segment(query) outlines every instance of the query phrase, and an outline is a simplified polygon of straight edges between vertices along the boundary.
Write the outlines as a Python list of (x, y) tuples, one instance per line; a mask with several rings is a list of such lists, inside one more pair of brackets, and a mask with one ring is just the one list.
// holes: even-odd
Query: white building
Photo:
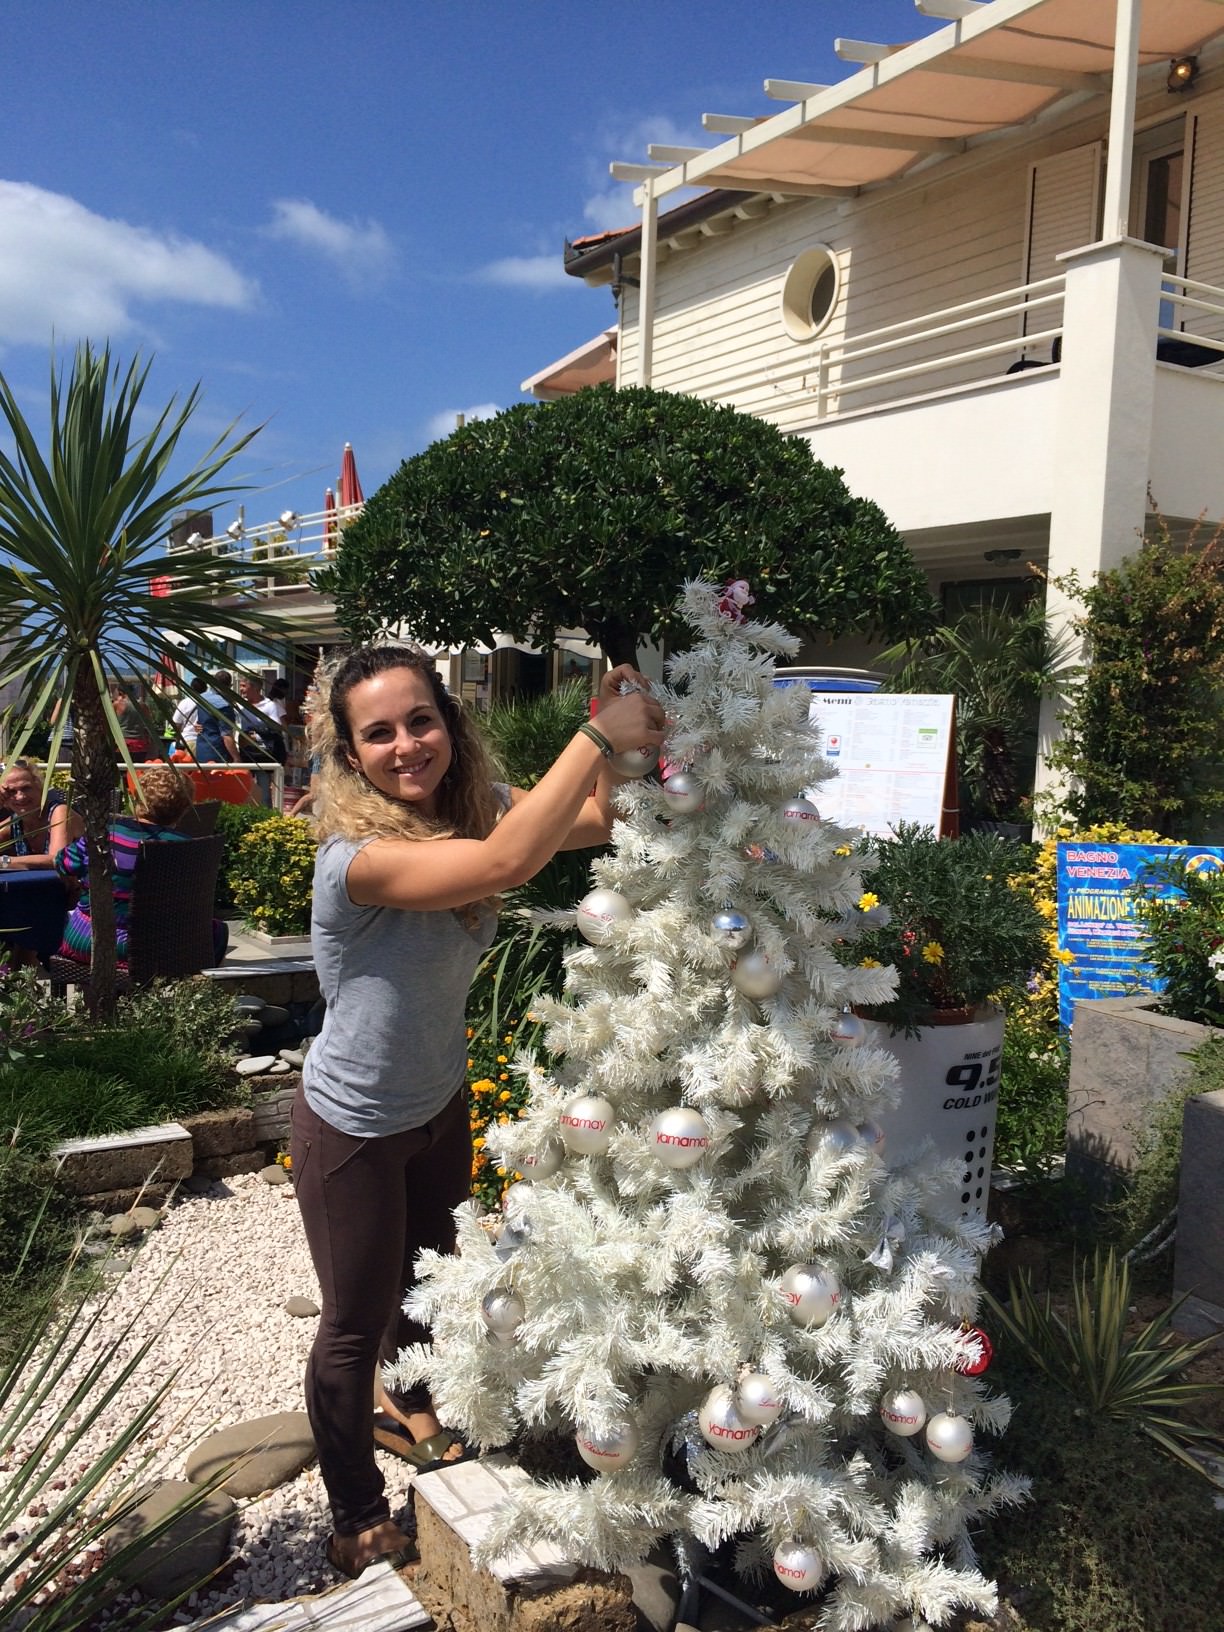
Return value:
[(567, 270), (617, 294), (617, 328), (524, 384), (541, 397), (597, 374), (731, 404), (808, 438), (821, 461), (843, 468), (850, 490), (876, 500), (903, 534), (950, 611), (1037, 563), (1055, 576), (1071, 569), (1090, 575), (1133, 551), (1152, 502), (1179, 533), (1224, 514), (1224, 4), (1199, 0), (918, 0), (918, 10), (948, 25), (908, 46), (839, 40), (839, 55), (860, 67), (832, 87), (766, 80), (765, 91), (788, 105), (764, 120), (716, 113), (703, 119), (715, 140), (708, 149), (650, 148), (651, 165), (613, 165), (613, 174), (636, 183), (641, 224), (566, 246)]

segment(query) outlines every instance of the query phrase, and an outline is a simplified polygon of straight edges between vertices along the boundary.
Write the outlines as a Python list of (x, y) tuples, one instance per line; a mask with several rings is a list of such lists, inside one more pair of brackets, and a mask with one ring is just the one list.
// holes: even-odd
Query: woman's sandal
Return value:
[[(453, 1466), (477, 1456), (472, 1448), (462, 1443), (459, 1436), (444, 1428), (437, 1433), (421, 1441), (415, 1441), (405, 1426), (384, 1412), (374, 1418), (373, 1435), (375, 1443), (406, 1461), (419, 1473), (434, 1471), (439, 1468)], [(461, 1455), (447, 1457), (446, 1452), (456, 1445), (461, 1446)]]
[(383, 1551), (369, 1558), (359, 1566), (347, 1564), (341, 1557), (336, 1546), (337, 1538), (334, 1533), (327, 1539), (326, 1554), (328, 1564), (340, 1574), (351, 1580), (357, 1580), (365, 1570), (376, 1564), (386, 1562), (397, 1570), (419, 1561), (419, 1553), (415, 1545)]

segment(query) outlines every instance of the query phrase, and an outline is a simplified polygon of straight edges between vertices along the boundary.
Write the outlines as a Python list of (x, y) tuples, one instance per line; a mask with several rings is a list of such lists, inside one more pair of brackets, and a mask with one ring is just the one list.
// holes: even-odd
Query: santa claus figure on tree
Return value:
[[(572, 918), (583, 939), (567, 957), (564, 997), (539, 1001), (553, 1067), (533, 1067), (527, 1115), (489, 1131), (500, 1164), (524, 1177), (508, 1189), (500, 1221), (461, 1209), (457, 1256), (425, 1255), (411, 1309), (433, 1327), (434, 1346), (400, 1355), (399, 1382), (426, 1381), (441, 1417), (482, 1448), (503, 1446), (524, 1431), (569, 1436), (591, 1474), (528, 1486), (502, 1509), (480, 1553), (485, 1560), (543, 1538), (593, 1567), (624, 1568), (670, 1537), (684, 1567), (701, 1547), (727, 1550), (745, 1577), (771, 1571), (796, 1595), (808, 1595), (831, 1631), (945, 1623), (959, 1605), (991, 1613), (996, 1591), (977, 1569), (969, 1530), (981, 1515), (1025, 1495), (1025, 1480), (989, 1472), (982, 1440), (1004, 1428), (1010, 1407), (981, 1377), (983, 1350), (966, 1328), (979, 1303), (978, 1269), (991, 1229), (944, 1202), (944, 1169), (922, 1158), (889, 1167), (886, 1127), (897, 1092), (893, 1056), (867, 1045), (853, 1009), (891, 996), (893, 973), (838, 958), (858, 923), (869, 854), (819, 815), (819, 783), (832, 773), (808, 720), (807, 688), (775, 684), (775, 661), (799, 643), (777, 625), (752, 620), (749, 586), (693, 583), (683, 597), (695, 644), (670, 660), (659, 694), (671, 722), (662, 775), (622, 788), (613, 846)], [(653, 751), (623, 771), (640, 777), (653, 768)]]

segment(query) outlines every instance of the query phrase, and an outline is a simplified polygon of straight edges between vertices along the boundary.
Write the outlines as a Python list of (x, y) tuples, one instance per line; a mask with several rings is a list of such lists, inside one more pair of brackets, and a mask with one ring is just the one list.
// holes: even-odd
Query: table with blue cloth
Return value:
[(0, 871), (0, 959), (8, 947), (35, 951), (44, 962), (57, 950), (61, 942), (68, 911), (68, 895), (62, 878), (52, 870)]

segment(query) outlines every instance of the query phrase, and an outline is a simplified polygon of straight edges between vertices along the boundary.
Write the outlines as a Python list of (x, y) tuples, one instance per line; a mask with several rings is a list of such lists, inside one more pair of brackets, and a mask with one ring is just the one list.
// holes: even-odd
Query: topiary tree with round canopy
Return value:
[(356, 639), (401, 622), (422, 642), (460, 645), (491, 640), (497, 631), (546, 645), (558, 628), (583, 627), (613, 663), (633, 661), (638, 645), (680, 635), (674, 612), (678, 587), (688, 579), (749, 577), (763, 616), (782, 619), (807, 638), (876, 631), (893, 640), (927, 631), (936, 613), (926, 582), (898, 533), (874, 503), (851, 495), (837, 470), (818, 463), (808, 442), (737, 410), (658, 390), (600, 385), (552, 403), (517, 405), (489, 420), (473, 422), (403, 463), (346, 531), (334, 565), (316, 580), (335, 599), (339, 620)]

